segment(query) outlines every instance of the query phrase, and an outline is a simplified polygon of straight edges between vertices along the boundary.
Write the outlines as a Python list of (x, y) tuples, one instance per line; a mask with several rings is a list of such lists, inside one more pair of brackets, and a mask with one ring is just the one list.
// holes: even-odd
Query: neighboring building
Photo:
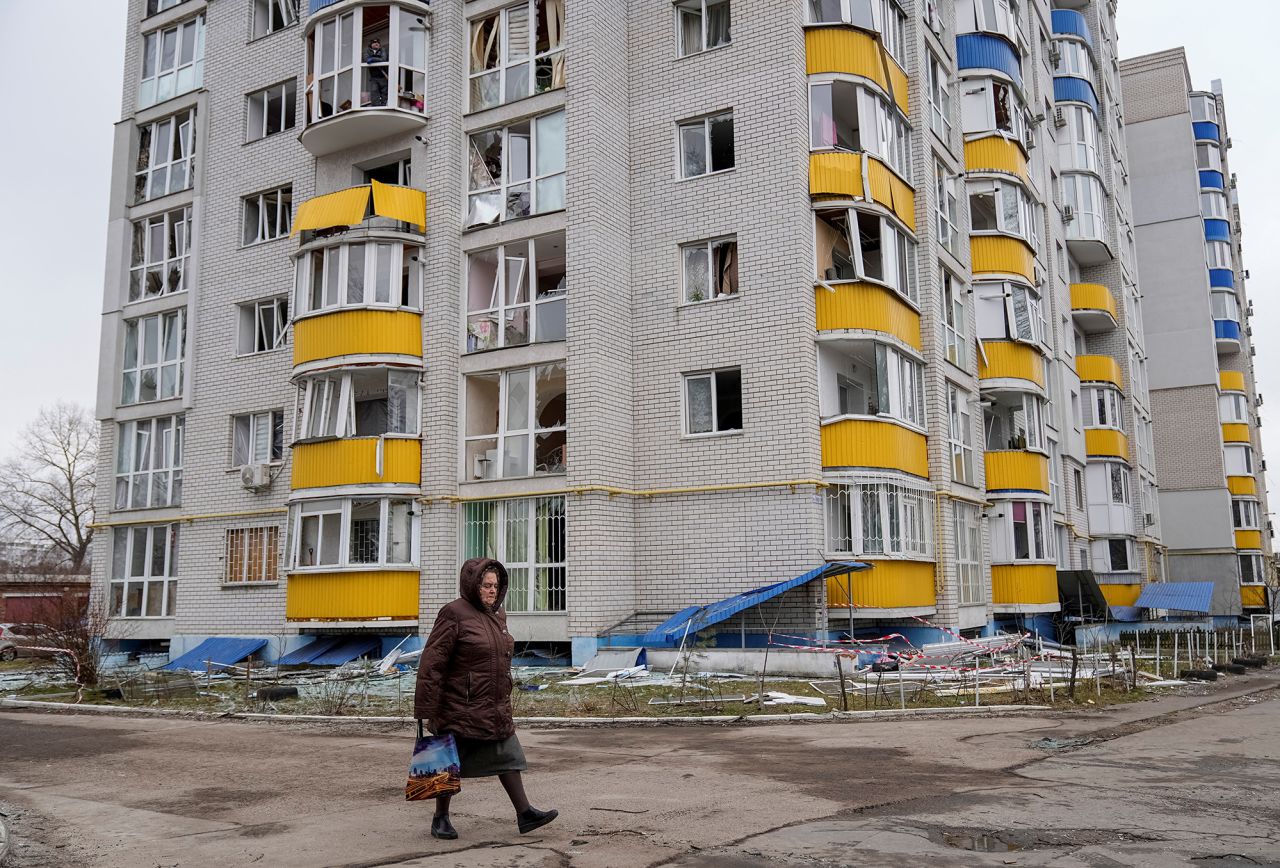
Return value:
[(1213, 615), (1225, 617), (1267, 613), (1266, 571), (1271, 569), (1272, 545), (1258, 411), (1262, 399), (1256, 388), (1248, 301), (1241, 258), (1241, 231), (1235, 178), (1228, 165), (1230, 143), (1220, 82), (1214, 81), (1212, 92), (1193, 90), (1184, 50), (1180, 48), (1125, 60), (1120, 66), (1126, 98), (1139, 257), (1148, 300), (1143, 313), (1150, 337), (1151, 387), (1161, 479), (1160, 501), (1169, 540), (1169, 578), (1176, 581), (1214, 581)]
[(80, 611), (90, 594), (90, 577), (87, 562), (82, 571), (73, 572), (61, 563), (63, 555), (51, 546), (14, 542), (0, 542), (0, 623), (62, 623), (64, 619)]
[(169, 642), (176, 653), (212, 635), (270, 638), (269, 657), (321, 636), (381, 649), (428, 630), (467, 556), (496, 555), (511, 568), (510, 629), (519, 642), (568, 643), (581, 661), (603, 642), (630, 642), (678, 610), (806, 573), (824, 561), (865, 560), (872, 570), (805, 585), (723, 626), (727, 638), (772, 630), (944, 636), (919, 620), (971, 633), (1013, 626), (1050, 631), (1059, 612), (1058, 571), (1100, 570), (1109, 602), (1124, 603), (1159, 572), (1160, 554), (1115, 59), (1109, 4), (826, 0), (416, 2), (245, 0), (131, 0), (123, 120), (117, 130), (99, 401), (104, 427), (98, 510), (109, 552), (94, 572), (132, 641)]

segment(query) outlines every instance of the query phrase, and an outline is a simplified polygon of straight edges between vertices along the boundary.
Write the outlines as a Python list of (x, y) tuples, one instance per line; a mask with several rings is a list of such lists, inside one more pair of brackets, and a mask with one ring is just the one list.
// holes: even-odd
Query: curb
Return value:
[[(515, 717), (516, 724), (538, 728), (667, 726), (798, 723), (829, 722), (920, 717), (989, 715), (1053, 710), (1049, 705), (1008, 705), (951, 708), (895, 709), (844, 712), (744, 715), (645, 717)], [(172, 716), (211, 720), (234, 719), (257, 721), (405, 724), (414, 718), (397, 716), (352, 716), (300, 715), (241, 712), (216, 713), (155, 708), (51, 702), (0, 698), (0, 708), (82, 712), (106, 714)]]
[(4, 817), (0, 816), (0, 865), (3, 865), (10, 851), (11, 841), (12, 840)]

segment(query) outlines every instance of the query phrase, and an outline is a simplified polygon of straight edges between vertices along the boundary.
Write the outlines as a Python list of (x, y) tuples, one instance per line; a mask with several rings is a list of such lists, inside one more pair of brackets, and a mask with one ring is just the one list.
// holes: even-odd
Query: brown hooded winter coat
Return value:
[[(499, 561), (486, 558), (472, 558), (462, 565), (460, 577), (460, 597), (444, 606), (439, 612), (420, 659), (415, 691), (415, 718), (432, 721), (434, 732), (449, 732), (474, 739), (501, 740), (515, 734), (511, 699), (512, 681), (510, 672), (514, 643), (506, 628), (506, 612), (501, 608), (508, 589), (507, 571)], [(482, 604), (479, 590), (483, 574), (490, 570), (496, 571), (499, 581), (498, 594), (492, 610)]]

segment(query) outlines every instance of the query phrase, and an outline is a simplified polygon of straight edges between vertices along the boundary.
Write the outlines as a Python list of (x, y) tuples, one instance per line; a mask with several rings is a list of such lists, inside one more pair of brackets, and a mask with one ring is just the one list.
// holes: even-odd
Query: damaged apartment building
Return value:
[(99, 391), (101, 556), (93, 566), (119, 651), (167, 647), (175, 657), (211, 639), (254, 638), (268, 660), (324, 646), (354, 657), (417, 641), (455, 591), (460, 562), (478, 554), (500, 558), (511, 572), (506, 604), (514, 638), (586, 660), (599, 646), (636, 643), (676, 613), (789, 579), (720, 630), (722, 642), (761, 643), (766, 626), (807, 635), (900, 633), (929, 642), (942, 626), (970, 635), (1017, 626), (1051, 635), (1063, 617), (1059, 583), (1097, 583), (1108, 604), (1127, 605), (1164, 567), (1112, 3), (1098, 0), (435, 0), (130, 0), (121, 123), (116, 128)]

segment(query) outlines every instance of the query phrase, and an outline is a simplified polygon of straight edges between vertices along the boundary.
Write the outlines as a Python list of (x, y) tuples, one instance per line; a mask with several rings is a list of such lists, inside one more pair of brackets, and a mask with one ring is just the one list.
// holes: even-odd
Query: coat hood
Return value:
[[(502, 563), (495, 559), (484, 557), (477, 557), (465, 561), (460, 570), (459, 591), (461, 597), (471, 603), (479, 610), (496, 612), (502, 607), (508, 588), (508, 573)], [(497, 573), (499, 582), (498, 593), (495, 603), (491, 608), (484, 605), (481, 600), (479, 592), (483, 574), (491, 569)]]

